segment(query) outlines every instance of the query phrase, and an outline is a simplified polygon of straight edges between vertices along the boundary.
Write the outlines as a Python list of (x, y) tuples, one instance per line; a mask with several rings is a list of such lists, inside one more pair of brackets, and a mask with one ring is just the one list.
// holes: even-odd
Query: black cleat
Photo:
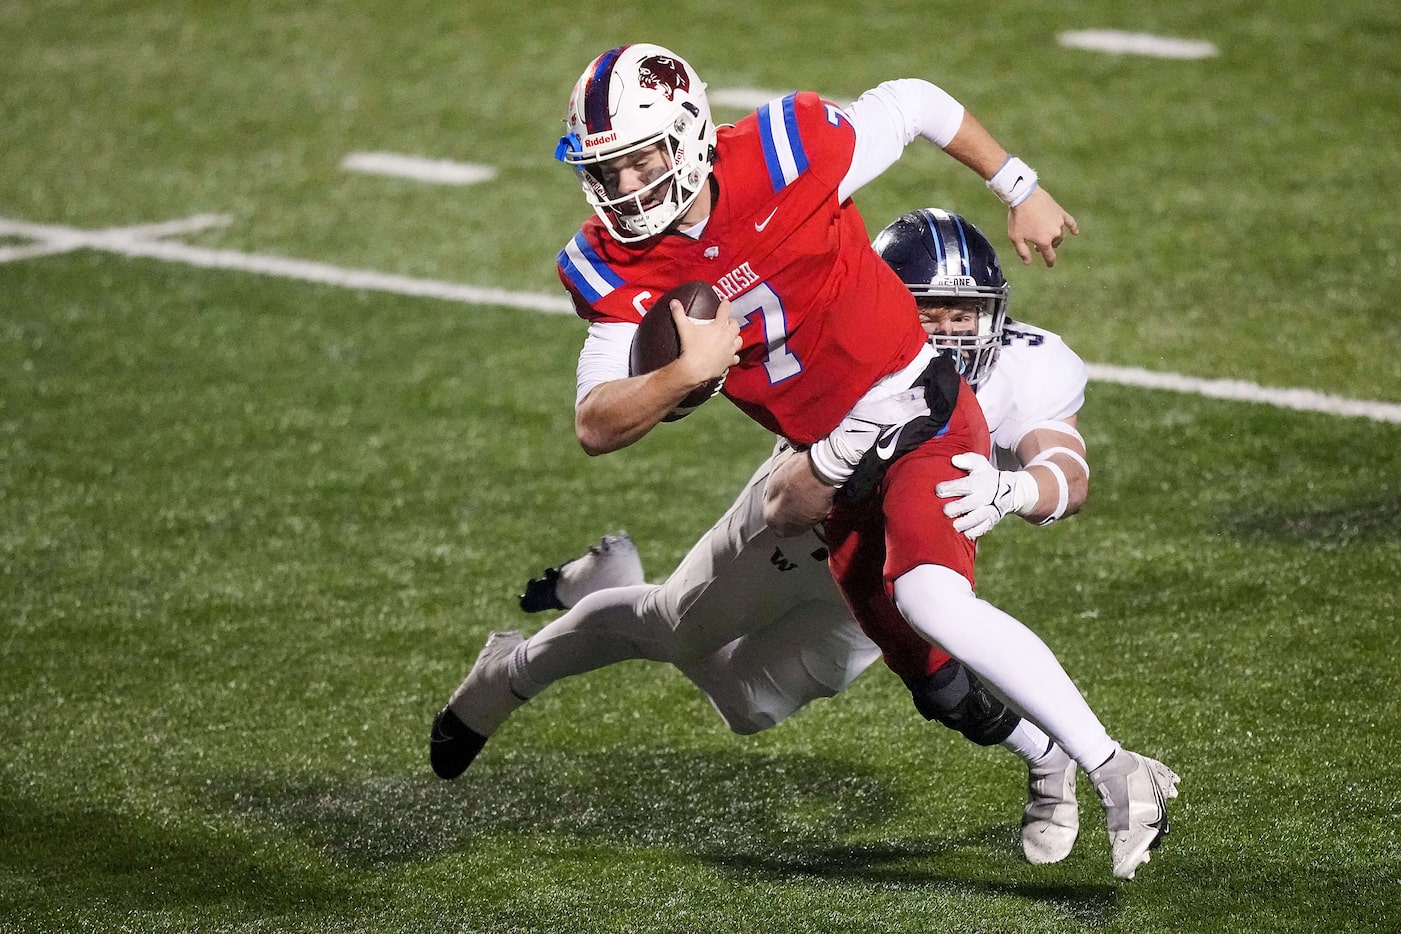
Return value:
[(530, 580), (520, 598), (521, 609), (527, 613), (571, 609), (585, 596), (603, 589), (646, 583), (637, 547), (624, 530), (615, 534), (603, 536), (599, 543), (591, 546), (585, 554), (545, 570), (541, 577)]
[(487, 738), (471, 729), (448, 707), (444, 707), (433, 720), (430, 749), (430, 760), (434, 773), (443, 780), (452, 780), (461, 775), (472, 763), (485, 745)]
[(559, 600), (557, 587), (561, 574), (558, 568), (552, 567), (546, 569), (541, 577), (532, 579), (527, 583), (525, 591), (519, 598), (521, 610), (528, 613), (535, 613), (550, 610), (562, 610), (567, 609)]

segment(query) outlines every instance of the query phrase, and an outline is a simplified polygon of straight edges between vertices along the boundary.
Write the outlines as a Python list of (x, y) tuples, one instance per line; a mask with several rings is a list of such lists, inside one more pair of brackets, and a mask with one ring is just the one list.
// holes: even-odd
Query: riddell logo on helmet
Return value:
[(674, 100), (674, 96), (677, 91), (689, 92), (689, 82), (684, 65), (674, 58), (654, 55), (644, 59), (639, 64), (639, 84), (644, 88), (663, 91), (669, 101)]
[(618, 133), (615, 131), (604, 134), (587, 137), (584, 141), (584, 148), (589, 149), (594, 148), (602, 145), (614, 142), (618, 139)]

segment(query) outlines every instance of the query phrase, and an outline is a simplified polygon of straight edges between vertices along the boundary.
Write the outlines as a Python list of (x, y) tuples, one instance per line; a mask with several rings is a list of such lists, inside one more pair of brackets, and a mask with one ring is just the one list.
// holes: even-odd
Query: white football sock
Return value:
[(915, 630), (970, 667), (1014, 707), (1041, 728), (1087, 771), (1103, 763), (1118, 748), (1049, 648), (1033, 632), (1016, 619), (974, 595), (968, 581), (954, 570), (936, 565), (921, 565), (902, 575), (895, 583), (895, 598), (900, 611)]
[(1054, 747), (1053, 741), (1037, 726), (1029, 720), (1023, 717), (1013, 732), (999, 744), (1031, 765), (1046, 757)]

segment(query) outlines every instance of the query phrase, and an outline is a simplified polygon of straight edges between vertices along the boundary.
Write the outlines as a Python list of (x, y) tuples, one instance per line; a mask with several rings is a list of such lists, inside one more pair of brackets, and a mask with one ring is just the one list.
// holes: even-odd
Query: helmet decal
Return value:
[(604, 132), (612, 128), (609, 100), (610, 87), (614, 66), (618, 58), (630, 46), (623, 46), (606, 52), (597, 59), (592, 75), (589, 79), (585, 93), (585, 121), (588, 133), (592, 134)]
[[(686, 212), (703, 191), (710, 172), (716, 136), (702, 80), (685, 60), (662, 46), (643, 43), (619, 46), (591, 60), (571, 92), (565, 116), (565, 133), (555, 149), (556, 158), (575, 169), (585, 197), (615, 239), (626, 243), (660, 234)], [(630, 177), (624, 188), (608, 170), (610, 164), (649, 147), (658, 147), (665, 165), (638, 187)]]
[(652, 55), (638, 63), (640, 87), (662, 91), (669, 101), (673, 101), (678, 91), (690, 91), (690, 82), (682, 65), (673, 57), (661, 55)]

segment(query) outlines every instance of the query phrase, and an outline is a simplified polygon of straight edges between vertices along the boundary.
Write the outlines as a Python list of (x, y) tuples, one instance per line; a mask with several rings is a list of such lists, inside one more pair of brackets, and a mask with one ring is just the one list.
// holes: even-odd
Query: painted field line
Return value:
[(496, 176), (495, 169), (489, 166), (382, 152), (357, 152), (346, 156), (340, 164), (342, 168), (358, 172), (396, 177), (437, 184), (464, 185), (488, 181)]
[(1086, 364), (1092, 380), (1136, 387), (1195, 394), (1217, 399), (1263, 403), (1292, 410), (1361, 417), (1373, 420), (1401, 424), (1401, 405), (1335, 396), (1304, 389), (1264, 387), (1247, 381), (1197, 378), (1136, 368), (1099, 364)]
[(277, 256), (197, 247), (180, 243), (151, 239), (137, 228), (102, 231), (85, 231), (61, 226), (32, 224), (0, 218), (0, 235), (16, 235), (53, 243), (62, 243), (69, 248), (90, 248), (127, 256), (162, 260), (203, 268), (239, 271), (347, 288), (386, 292), (474, 304), (496, 305), (552, 313), (573, 314), (572, 304), (567, 297), (514, 291), (333, 266), (328, 264), (290, 259)]
[(748, 110), (753, 110), (777, 98), (783, 97), (788, 91), (780, 91), (749, 88), (709, 89), (706, 95), (711, 104)]
[(1059, 33), (1058, 40), (1062, 46), (1116, 54), (1132, 54), (1171, 59), (1198, 59), (1214, 57), (1219, 54), (1217, 47), (1210, 42), (1112, 30), (1078, 30)]
[(38, 241), (37, 243), (0, 249), (0, 263), (64, 253), (79, 249), (97, 247), (111, 237), (149, 239), (199, 232), (208, 229), (227, 226), (232, 220), (226, 215), (204, 214), (170, 221), (92, 231), (33, 224), (0, 219), (0, 234), (22, 237)]
[[(39, 246), (62, 244), (64, 250), (88, 248), (134, 257), (156, 259), (204, 268), (239, 271), (347, 288), (361, 289), (465, 303), (510, 307), (553, 314), (572, 314), (572, 304), (566, 297), (542, 293), (520, 292), (347, 268), (268, 255), (209, 249), (152, 239), (228, 223), (223, 215), (202, 215), (192, 218), (144, 226), (92, 231), (53, 225), (42, 225), (0, 218), (0, 236), (18, 236), (40, 241)], [(1304, 389), (1266, 387), (1246, 381), (1198, 378), (1137, 368), (1087, 363), (1091, 380), (1217, 398), (1265, 404), (1294, 410), (1348, 416), (1401, 424), (1401, 405), (1335, 396)]]

